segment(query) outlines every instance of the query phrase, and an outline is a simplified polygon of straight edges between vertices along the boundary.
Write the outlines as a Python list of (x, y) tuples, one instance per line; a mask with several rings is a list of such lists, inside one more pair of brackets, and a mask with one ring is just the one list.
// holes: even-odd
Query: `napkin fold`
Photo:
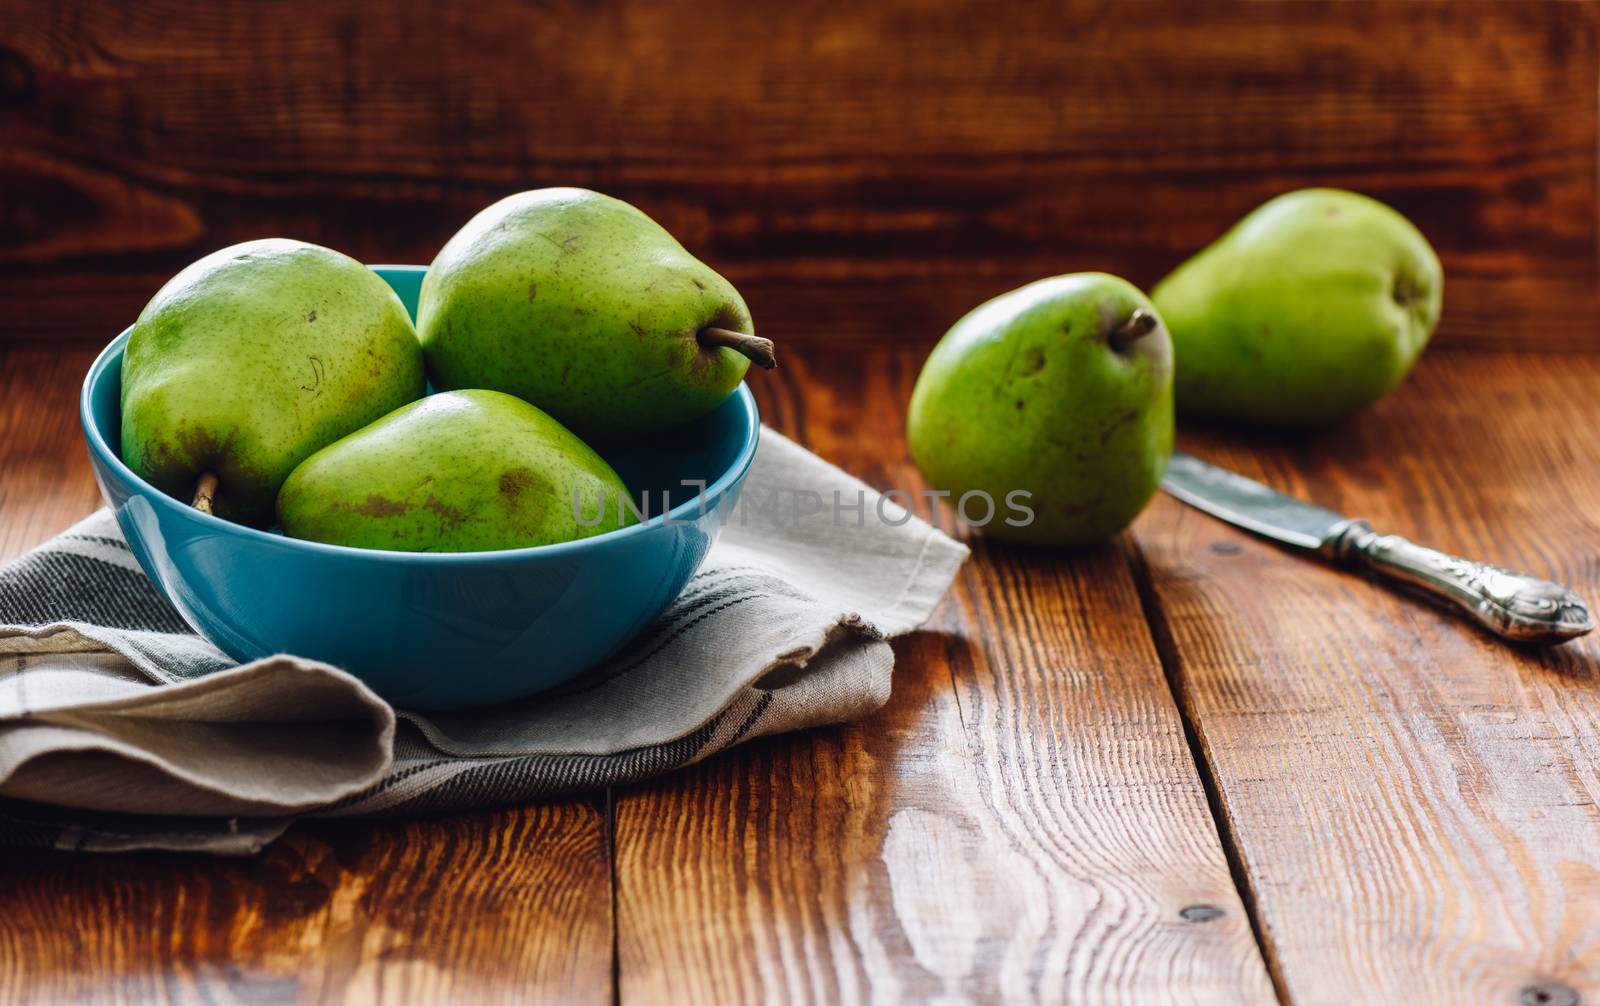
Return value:
[(616, 656), (560, 689), (492, 707), (427, 715), (392, 708), (357, 679), (330, 665), (286, 654), (239, 665), (187, 627), (139, 568), (110, 512), (104, 509), (0, 570), (0, 843), (107, 851), (153, 848), (249, 855), (279, 836), (298, 817), (396, 816), (499, 805), (629, 783), (674, 770), (751, 738), (853, 719), (879, 708), (888, 698), (894, 657), (886, 639), (910, 631), (930, 615), (967, 556), (967, 548), (771, 429), (765, 429), (740, 502), (701, 569), (669, 608)]

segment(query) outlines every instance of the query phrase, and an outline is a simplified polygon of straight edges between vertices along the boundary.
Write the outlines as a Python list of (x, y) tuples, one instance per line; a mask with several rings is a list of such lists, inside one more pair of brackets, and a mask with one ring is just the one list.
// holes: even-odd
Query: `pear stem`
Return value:
[(201, 474), (197, 482), (195, 494), (192, 503), (193, 508), (202, 513), (209, 515), (213, 514), (214, 497), (218, 486), (218, 478), (216, 474), (208, 471)]
[(737, 351), (764, 369), (771, 370), (777, 366), (774, 343), (768, 339), (717, 327), (707, 327), (699, 331), (697, 338), (701, 346), (725, 347)]
[(1159, 325), (1159, 321), (1155, 315), (1143, 309), (1136, 309), (1124, 322), (1111, 332), (1109, 340), (1112, 348), (1119, 352), (1125, 352), (1136, 341), (1151, 332)]

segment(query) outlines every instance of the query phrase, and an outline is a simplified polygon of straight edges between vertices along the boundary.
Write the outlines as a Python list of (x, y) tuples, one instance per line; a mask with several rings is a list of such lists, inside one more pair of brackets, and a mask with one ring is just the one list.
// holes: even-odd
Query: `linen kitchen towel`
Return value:
[[(156, 848), (251, 854), (281, 834), (296, 817), (405, 815), (504, 804), (628, 783), (676, 769), (750, 738), (860, 717), (888, 699), (893, 658), (886, 639), (913, 629), (931, 613), (967, 555), (967, 548), (771, 429), (765, 429), (740, 502), (707, 560), (676, 601), (620, 653), (564, 688), (490, 708), (424, 715), (393, 709), (353, 677), (326, 664), (286, 655), (238, 665), (189, 628), (141, 571), (110, 512), (103, 510), (0, 570), (0, 843), (97, 850)], [(814, 506), (836, 494), (849, 510)]]

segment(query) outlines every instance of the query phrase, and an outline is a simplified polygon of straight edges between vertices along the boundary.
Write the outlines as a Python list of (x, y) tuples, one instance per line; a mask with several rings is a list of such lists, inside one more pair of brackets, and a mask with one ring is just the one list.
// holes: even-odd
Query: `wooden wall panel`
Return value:
[(365, 5), (358, 0), (0, 3), (0, 339), (103, 338), (129, 320), (162, 279), (202, 251), (275, 233), (333, 244), (369, 261), (424, 261), (470, 213), (510, 190), (553, 183), (589, 184), (641, 203), (744, 289), (765, 332), (781, 339), (930, 341), (974, 302), (1046, 273), (1101, 267), (1147, 285), (1253, 205), (1279, 191), (1317, 183), (1361, 187), (1408, 212), (1440, 247), (1449, 276), (1443, 340), (1462, 345), (1592, 345), (1596, 279), (1597, 36), (1594, 5), (1549, 2), (1197, 4), (1184, 0), (1039, 5), (894, 1), (866, 4), (718, 0), (689, 4), (580, 2)]

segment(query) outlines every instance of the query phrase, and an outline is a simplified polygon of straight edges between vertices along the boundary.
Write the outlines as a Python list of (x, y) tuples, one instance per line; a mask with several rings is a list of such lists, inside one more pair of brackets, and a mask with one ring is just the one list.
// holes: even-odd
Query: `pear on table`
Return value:
[(765, 368), (775, 365), (771, 341), (754, 336), (750, 313), (734, 286), (688, 252), (652, 218), (627, 203), (587, 190), (556, 187), (513, 195), (483, 210), (448, 241), (433, 262), (421, 288), (417, 323), (432, 381), (440, 389), (487, 388), (515, 395), (543, 409), (599, 450), (627, 446), (711, 411), (735, 389), (753, 360)]
[[(1139, 289), (1112, 275), (1085, 272), (1038, 281), (984, 303), (955, 324), (934, 349), (915, 385), (908, 420), (908, 439), (914, 461), (932, 484), (958, 498), (969, 492), (987, 493), (996, 511), (982, 533), (1006, 540), (1042, 546), (1076, 546), (1106, 540), (1129, 523), (1154, 495), (1171, 454), (1173, 436), (1172, 349), (1158, 313)], [(1007, 504), (1020, 491), (1022, 507)], [(985, 508), (975, 502), (972, 507), (981, 518)]]
[(295, 466), (322, 447), (425, 393), (425, 374), (421, 348), (405, 307), (385, 282), (362, 264), (330, 249), (291, 240), (266, 239), (225, 248), (190, 265), (162, 287), (135, 322), (122, 363), (121, 456), (131, 470), (163, 491), (228, 519), (257, 526), (271, 524), (276, 491)]
[(1440, 262), (1421, 232), (1396, 210), (1363, 195), (1334, 189), (1307, 189), (1270, 199), (1160, 283), (1151, 295), (1170, 331), (1177, 357), (1176, 396), (1180, 413), (1279, 427), (1320, 426), (1345, 417), (1377, 401), (1402, 381), (1425, 347), (1440, 315), (1443, 280)]
[(489, 390), (442, 392), (411, 404), (322, 449), (299, 466), (285, 482), (278, 498), (278, 518), (285, 535), (346, 546), (407, 551), (449, 552), (491, 550), (554, 544), (615, 530), (632, 521), (625, 484), (599, 455), (549, 415), (513, 396)]

